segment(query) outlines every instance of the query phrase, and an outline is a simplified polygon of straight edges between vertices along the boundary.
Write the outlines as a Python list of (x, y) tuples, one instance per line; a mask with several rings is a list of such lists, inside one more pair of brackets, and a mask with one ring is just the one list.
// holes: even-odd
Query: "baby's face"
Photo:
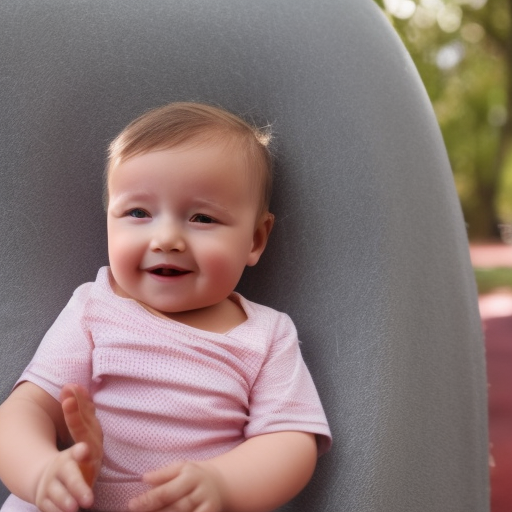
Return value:
[(246, 161), (241, 152), (222, 144), (209, 143), (192, 147), (184, 145), (134, 156), (113, 169), (108, 180), (109, 204), (107, 213), (109, 257), (116, 293), (136, 300), (152, 309), (171, 317), (175, 313), (211, 307), (226, 300), (237, 284), (246, 265), (254, 265), (263, 251), (269, 231), (262, 232), (261, 221), (258, 217), (259, 201), (257, 190), (249, 176)]

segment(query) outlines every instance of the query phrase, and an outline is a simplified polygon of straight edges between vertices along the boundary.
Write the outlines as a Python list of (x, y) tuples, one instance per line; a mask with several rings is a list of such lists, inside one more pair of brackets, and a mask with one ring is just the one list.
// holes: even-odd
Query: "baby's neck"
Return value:
[(142, 303), (140, 304), (148, 311), (158, 317), (172, 320), (200, 330), (222, 334), (227, 333), (247, 320), (247, 315), (237, 300), (235, 296), (230, 296), (219, 303), (205, 308), (173, 313), (160, 312)]

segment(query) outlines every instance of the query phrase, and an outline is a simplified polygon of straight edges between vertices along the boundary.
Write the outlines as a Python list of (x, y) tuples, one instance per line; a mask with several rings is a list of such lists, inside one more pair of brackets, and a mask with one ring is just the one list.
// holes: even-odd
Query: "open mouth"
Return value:
[(172, 268), (156, 267), (158, 268), (151, 269), (149, 272), (155, 275), (166, 277), (175, 277), (184, 275), (190, 273), (190, 271), (176, 268)]

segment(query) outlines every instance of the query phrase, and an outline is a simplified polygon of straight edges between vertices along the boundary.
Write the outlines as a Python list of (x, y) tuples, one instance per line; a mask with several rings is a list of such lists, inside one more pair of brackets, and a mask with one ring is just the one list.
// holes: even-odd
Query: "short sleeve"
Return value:
[(280, 314), (275, 329), (275, 335), (266, 358), (251, 390), (249, 406), (249, 421), (245, 429), (246, 439), (261, 434), (284, 431), (301, 431), (316, 434), (319, 455), (329, 450), (332, 440), (330, 430), (315, 385), (302, 357), (295, 327), (288, 315)]
[(76, 383), (90, 389), (92, 367), (91, 363), (93, 345), (92, 340), (85, 326), (85, 311), (90, 283), (83, 285), (76, 290), (70, 300), (45, 335), (33, 358), (16, 384), (26, 381), (34, 383), (49, 393), (54, 398), (58, 399), (62, 386), (67, 383)]

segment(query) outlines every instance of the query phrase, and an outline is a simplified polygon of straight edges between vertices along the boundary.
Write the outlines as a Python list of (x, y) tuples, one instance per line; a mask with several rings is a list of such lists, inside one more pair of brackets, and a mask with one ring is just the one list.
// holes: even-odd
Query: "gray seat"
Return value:
[[(0, 4), (0, 248), (1, 399), (5, 398), (44, 334), (77, 285), (94, 279), (98, 267), (107, 263), (104, 213), (101, 205), (103, 159), (107, 143), (128, 121), (147, 109), (175, 100), (196, 100), (216, 103), (261, 122), (273, 123), (278, 164), (273, 210), (278, 218), (269, 248), (260, 264), (245, 275), (239, 289), (249, 298), (290, 313), (299, 330), (303, 353), (321, 395), (334, 435), (333, 451), (321, 458), (314, 478), (305, 491), (282, 510), (309, 512), (485, 512), (488, 508), (486, 385), (482, 337), (465, 230), (444, 147), (429, 101), (408, 55), (373, 0), (145, 0), (3, 0)], [(0, 502), (8, 495), (2, 487)]]

